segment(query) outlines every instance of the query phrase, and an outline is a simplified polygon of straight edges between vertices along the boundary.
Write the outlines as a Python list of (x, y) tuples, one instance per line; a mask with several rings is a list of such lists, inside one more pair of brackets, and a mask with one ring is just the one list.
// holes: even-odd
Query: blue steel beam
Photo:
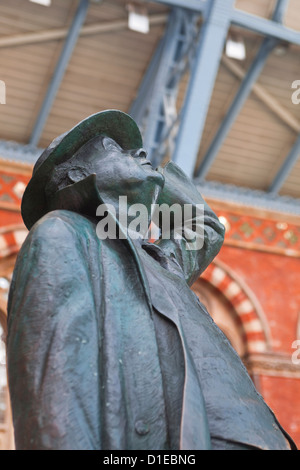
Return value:
[(272, 18), (273, 20), (274, 21), (278, 23), (283, 23), (284, 21), (285, 16), (290, 0), (284, 0), (280, 1), (277, 1), (277, 2), (275, 6)]
[[(278, 40), (271, 38), (265, 39), (243, 81), (228, 111), (226, 116), (223, 120), (201, 164), (195, 175), (201, 179), (205, 178), (212, 164), (216, 158), (234, 123), (250, 94), (254, 84), (255, 84), (263, 69), (266, 61), (272, 51), (278, 42)], [(273, 20), (278, 22), (282, 21), (289, 0), (278, 0), (273, 15)]]
[(232, 9), (235, 0), (211, 0), (208, 5), (208, 9), (205, 13), (196, 55), (191, 74), (188, 90), (181, 114), (181, 121), (174, 154), (173, 159), (185, 172), (188, 176), (192, 177), (194, 172), (199, 147), (214, 86), (230, 23), (230, 17)]
[(291, 171), (298, 159), (300, 155), (300, 135), (299, 135), (293, 147), (277, 174), (274, 180), (269, 188), (268, 192), (273, 194), (277, 194), (280, 190)]
[(32, 133), (29, 144), (37, 146), (54, 101), (73, 51), (80, 33), (81, 28), (85, 20), (89, 5), (89, 0), (81, 0), (75, 14), (74, 19), (65, 42), (63, 49), (52, 78), (35, 124)]
[[(234, 8), (232, 7), (230, 18), (231, 23), (238, 26), (252, 31), (264, 36), (273, 37), (281, 41), (288, 42), (298, 45), (300, 45), (300, 33), (274, 21), (269, 20)], [(200, 13), (205, 10), (205, 3), (201, 0), (153, 0), (159, 3), (171, 6), (175, 6), (196, 11)], [(207, 2), (212, 0), (206, 0)]]
[(166, 38), (166, 36), (163, 36), (158, 45), (154, 53), (149, 66), (143, 78), (135, 99), (131, 105), (129, 113), (141, 128), (143, 127), (143, 121), (150, 98), (152, 94), (156, 76), (158, 72), (159, 67)]
[(147, 120), (147, 126), (144, 133), (144, 142), (149, 152), (149, 155), (152, 160), (152, 154), (155, 149), (157, 138), (156, 138), (158, 130), (158, 122), (161, 116), (162, 100), (162, 96), (165, 92), (165, 88), (167, 84), (170, 66), (174, 61), (177, 43), (176, 37), (179, 33), (179, 29), (181, 24), (179, 13), (175, 8), (170, 15), (165, 37), (160, 64), (155, 79), (153, 86), (154, 93), (150, 102)]
[(159, 3), (167, 5), (171, 7), (177, 7), (189, 9), (200, 13), (205, 10), (207, 0), (153, 0), (157, 3)]
[(300, 33), (296, 31), (286, 27), (283, 25), (270, 20), (237, 10), (232, 11), (232, 16), (231, 20), (233, 24), (238, 26), (252, 31), (264, 36), (273, 37), (281, 41), (292, 43), (296, 45), (300, 45)]
[(130, 109), (129, 113), (137, 122), (142, 131), (144, 143), (150, 159), (154, 165), (158, 165), (165, 156), (173, 153), (174, 140), (178, 119), (177, 109), (176, 105), (180, 80), (187, 70), (193, 57), (199, 33), (199, 15), (180, 8), (172, 8), (165, 33), (154, 55), (143, 80), (135, 100)]

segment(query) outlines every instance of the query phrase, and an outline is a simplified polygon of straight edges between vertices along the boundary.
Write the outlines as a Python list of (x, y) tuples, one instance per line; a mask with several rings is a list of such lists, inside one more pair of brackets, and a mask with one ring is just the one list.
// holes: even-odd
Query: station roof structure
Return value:
[[(264, 200), (281, 207), (289, 205), (295, 213), (300, 213), (300, 73), (300, 0), (162, 0), (158, 1), (104, 0), (51, 0), (49, 7), (30, 0), (11, 0), (0, 5), (0, 52), (2, 96), (0, 107), (0, 158), (32, 164), (43, 149), (55, 138), (89, 115), (105, 109), (119, 109), (134, 115), (144, 129), (146, 144), (157, 146), (163, 142), (150, 142), (158, 135), (167, 142), (158, 162), (173, 157), (209, 194), (230, 195), (237, 200)], [(131, 10), (149, 21), (149, 31), (142, 33), (128, 28), (128, 16)], [(244, 50), (244, 57), (237, 59), (230, 55), (227, 48), (229, 41)], [(187, 52), (184, 56), (177, 53), (185, 46)], [(163, 121), (164, 131), (158, 132)]]

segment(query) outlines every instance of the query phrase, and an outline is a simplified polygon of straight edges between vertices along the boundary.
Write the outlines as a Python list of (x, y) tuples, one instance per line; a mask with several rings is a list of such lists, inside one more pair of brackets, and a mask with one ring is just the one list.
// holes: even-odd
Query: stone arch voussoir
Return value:
[(269, 351), (271, 342), (268, 324), (261, 306), (251, 290), (240, 277), (224, 264), (215, 260), (207, 269), (201, 278), (205, 280), (218, 289), (231, 304), (236, 314), (239, 318), (243, 327), (245, 340), (247, 344), (247, 350), (249, 354), (256, 353), (263, 353)]

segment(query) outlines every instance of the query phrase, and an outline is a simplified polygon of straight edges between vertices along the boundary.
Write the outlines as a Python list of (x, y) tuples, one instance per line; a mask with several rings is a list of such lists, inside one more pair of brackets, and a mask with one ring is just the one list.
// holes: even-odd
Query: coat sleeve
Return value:
[(193, 183), (175, 163), (171, 162), (159, 170), (165, 176), (165, 186), (162, 198), (160, 202), (164, 203), (166, 200), (169, 205), (176, 203), (180, 205), (184, 216), (186, 210), (189, 217), (182, 217), (179, 221), (179, 225), (176, 226), (176, 219), (171, 229), (170, 236), (164, 239), (160, 238), (156, 243), (163, 250), (165, 254), (179, 265), (183, 271), (186, 281), (191, 286), (199, 276), (208, 266), (213, 260), (220, 250), (224, 240), (225, 229), (215, 214), (204, 200)]
[(37, 450), (44, 449), (93, 449), (99, 446), (99, 406), (98, 327), (87, 263), (85, 249), (71, 224), (60, 217), (58, 212), (52, 212), (36, 224), (28, 236), (19, 254), (13, 277), (8, 304), (8, 331), (7, 344), (8, 374), (17, 449)]

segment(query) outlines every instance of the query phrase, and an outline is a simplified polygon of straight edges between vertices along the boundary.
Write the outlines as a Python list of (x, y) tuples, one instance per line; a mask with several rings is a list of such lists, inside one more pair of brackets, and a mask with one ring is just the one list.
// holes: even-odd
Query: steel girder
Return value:
[(211, 0), (207, 5), (207, 9), (203, 14), (203, 22), (193, 65), (191, 69), (190, 81), (185, 102), (182, 108), (180, 126), (177, 138), (175, 151), (172, 159), (183, 169), (188, 176), (193, 177), (196, 161), (209, 106), (224, 47), (230, 24), (230, 13), (234, 4), (234, 0)]
[(30, 140), (30, 145), (37, 146), (53, 104), (57, 93), (69, 62), (76, 44), (79, 37), (80, 31), (86, 17), (89, 5), (89, 0), (80, 0), (79, 4), (67, 37), (64, 46), (57, 64), (52, 78), (34, 126)]
[[(240, 112), (251, 92), (253, 87), (261, 73), (270, 54), (279, 42), (277, 39), (268, 37), (263, 42), (237, 93), (234, 98), (225, 117), (222, 122), (206, 154), (203, 159), (199, 168), (196, 172), (196, 176), (201, 179), (205, 178), (212, 164), (216, 158), (227, 136)], [(280, 22), (282, 21), (287, 4), (289, 0), (278, 0), (273, 15), (273, 21)]]
[[(300, 33), (274, 21), (259, 17), (255, 15), (236, 9), (232, 6), (230, 14), (231, 23), (241, 27), (255, 32), (263, 36), (267, 36), (276, 38), (281, 41), (293, 43), (300, 46)], [(178, 7), (201, 13), (205, 10), (207, 3), (212, 0), (153, 0), (159, 3), (174, 7)]]
[[(284, 26), (282, 22), (289, 0), (278, 0), (275, 9), (272, 20), (258, 17), (236, 9), (233, 2), (228, 1), (206, 0), (156, 0), (157, 2), (173, 7), (177, 7), (203, 15), (204, 22), (194, 61), (187, 98), (180, 117), (181, 118), (173, 160), (177, 162), (189, 176), (193, 176), (194, 172), (197, 154), (202, 134), (212, 90), (215, 80), (216, 72), (220, 59), (220, 53), (230, 25), (236, 25), (256, 32), (266, 38), (255, 60), (249, 70), (234, 101), (231, 106), (227, 115), (199, 169), (197, 176), (204, 179), (210, 167), (240, 110), (251, 91), (252, 87), (262, 70), (265, 62), (275, 45), (282, 41), (300, 45), (300, 33)], [(281, 187), (286, 177), (297, 160), (299, 152), (299, 145), (298, 140), (269, 189), (273, 193)]]
[(274, 180), (270, 186), (268, 192), (273, 194), (277, 194), (283, 186), (284, 182), (290, 173), (292, 169), (296, 163), (300, 155), (300, 134), (290, 152), (283, 163)]
[(170, 15), (165, 34), (158, 46), (140, 87), (136, 98), (129, 112), (136, 121), (142, 130), (144, 143), (150, 159), (154, 165), (158, 165), (167, 153), (170, 157), (174, 150), (174, 139), (176, 135), (179, 118), (177, 111), (177, 102), (179, 85), (193, 58), (199, 32), (199, 16), (183, 9), (173, 9)]

